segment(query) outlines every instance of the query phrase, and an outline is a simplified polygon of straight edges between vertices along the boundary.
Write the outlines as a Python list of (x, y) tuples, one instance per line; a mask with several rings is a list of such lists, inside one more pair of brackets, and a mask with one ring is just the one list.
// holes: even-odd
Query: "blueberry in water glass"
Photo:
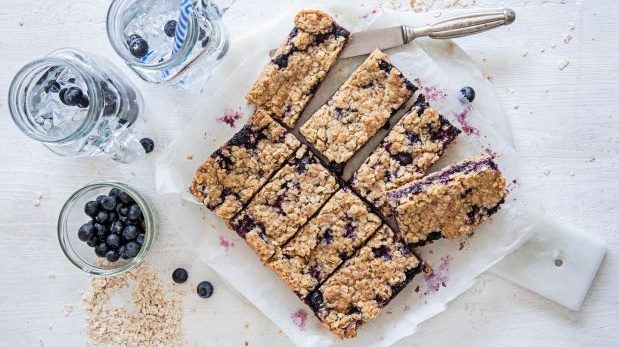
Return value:
[(224, 12), (234, 1), (228, 0), (114, 0), (109, 8), (107, 18), (107, 34), (114, 50), (137, 75), (147, 82), (170, 85), (180, 88), (194, 88), (200, 91), (226, 52), (229, 44), (228, 36), (221, 19)]
[[(156, 217), (152, 208), (146, 197), (130, 186), (116, 182), (94, 182), (73, 193), (62, 208), (58, 222), (58, 235), (61, 248), (69, 260), (82, 270), (92, 274), (101, 275), (115, 275), (126, 271), (141, 263), (153, 244), (156, 233)], [(130, 225), (125, 223), (122, 219), (130, 220), (125, 217), (119, 217), (121, 208), (133, 209), (137, 219)], [(100, 213), (108, 214), (109, 224), (98, 223), (97, 218), (101, 219)], [(116, 206), (106, 204), (116, 199)], [(97, 211), (96, 215), (92, 216), (92, 211)], [(129, 202), (128, 207), (122, 200)]]
[(9, 108), (13, 121), (24, 134), (43, 144), (53, 152), (62, 156), (92, 156), (107, 155), (118, 162), (129, 163), (144, 157), (145, 152), (134, 132), (136, 120), (142, 115), (144, 107), (142, 97), (135, 87), (111, 62), (100, 56), (85, 53), (75, 49), (66, 48), (55, 51), (24, 66), (13, 79), (9, 91)]

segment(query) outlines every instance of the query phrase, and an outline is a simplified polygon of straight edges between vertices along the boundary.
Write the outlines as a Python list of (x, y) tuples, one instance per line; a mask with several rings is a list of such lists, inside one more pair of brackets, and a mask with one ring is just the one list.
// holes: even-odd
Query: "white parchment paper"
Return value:
[[(435, 271), (431, 276), (420, 275), (386, 307), (380, 316), (359, 329), (357, 338), (345, 341), (339, 340), (320, 324), (309, 308), (304, 305), (271, 270), (263, 266), (241, 238), (229, 230), (219, 218), (197, 203), (187, 191), (195, 170), (207, 157), (235, 133), (252, 113), (243, 98), (258, 76), (268, 58), (267, 52), (278, 45), (291, 27), (295, 11), (288, 16), (235, 43), (226, 59), (211, 80), (200, 109), (185, 131), (169, 148), (157, 164), (156, 178), (159, 192), (179, 196), (179, 208), (176, 215), (185, 239), (194, 246), (202, 261), (217, 272), (275, 323), (297, 346), (389, 346), (400, 339), (414, 333), (418, 324), (444, 310), (449, 302), (469, 288), (478, 276), (525, 241), (532, 232), (533, 221), (526, 219), (528, 209), (519, 178), (520, 160), (511, 146), (511, 134), (503, 110), (492, 88), (472, 61), (454, 43), (425, 40), (387, 51), (393, 63), (410, 79), (419, 85), (431, 104), (456, 125), (465, 131), (443, 159), (434, 166), (433, 171), (469, 156), (485, 152), (495, 154), (499, 165), (509, 182), (509, 197), (499, 213), (479, 228), (472, 237), (455, 240), (440, 240), (417, 251)], [(353, 31), (406, 24), (425, 25), (424, 19), (380, 8), (365, 8), (345, 5), (346, 1), (332, 1), (327, 5), (311, 5), (336, 16), (339, 23)], [(459, 90), (464, 85), (472, 86), (478, 95), (472, 105), (464, 105), (458, 100)], [(234, 129), (220, 120), (225, 115), (239, 115)], [(316, 95), (329, 94), (336, 86), (324, 85)], [(345, 73), (343, 68), (334, 70), (331, 74)], [(361, 60), (350, 59), (352, 64)]]

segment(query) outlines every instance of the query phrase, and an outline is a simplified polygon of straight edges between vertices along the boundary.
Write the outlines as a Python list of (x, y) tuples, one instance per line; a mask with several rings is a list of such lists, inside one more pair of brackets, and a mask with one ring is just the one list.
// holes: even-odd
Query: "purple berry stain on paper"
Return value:
[(233, 247), (234, 247), (234, 242), (228, 240), (222, 236), (220, 236), (219, 241), (219, 245), (222, 247), (227, 251), (231, 250), (229, 249)]
[(425, 294), (436, 292), (440, 289), (441, 286), (445, 287), (447, 282), (449, 278), (448, 276), (450, 264), (453, 259), (449, 254), (448, 256), (441, 258), (441, 263), (438, 269), (433, 269), (432, 274), (424, 276), (425, 281), (427, 290)]
[(478, 129), (469, 123), (468, 118), (470, 114), (471, 108), (470, 106), (466, 106), (463, 110), (455, 114), (455, 117), (458, 122), (461, 126), (463, 131), (468, 135), (472, 135), (473, 134), (479, 136), (480, 133)]
[(236, 121), (242, 118), (243, 114), (241, 109), (240, 107), (236, 109), (225, 108), (224, 113), (221, 117), (217, 118), (217, 120), (224, 123), (228, 125), (232, 128), (236, 128)]
[(428, 101), (443, 101), (447, 98), (448, 94), (446, 91), (438, 87), (438, 85), (424, 85), (420, 78), (416, 78), (412, 81), (422, 90), (424, 95)]
[(306, 324), (307, 320), (307, 312), (300, 308), (293, 312), (291, 316), (291, 317), (293, 324), (294, 324), (302, 331), (306, 330), (305, 329)]
[(367, 12), (360, 16), (359, 17), (359, 18), (367, 20), (371, 20), (374, 17), (383, 12), (382, 8), (378, 7), (376, 7), (371, 10), (372, 11)]
[(514, 179), (508, 184), (505, 190), (506, 193), (510, 193), (520, 185), (520, 184), (517, 179)]

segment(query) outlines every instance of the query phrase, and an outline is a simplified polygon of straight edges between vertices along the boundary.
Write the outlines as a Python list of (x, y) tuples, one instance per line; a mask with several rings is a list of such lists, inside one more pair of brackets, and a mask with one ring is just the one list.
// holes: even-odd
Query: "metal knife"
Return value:
[[(342, 52), (339, 58), (344, 58), (362, 55), (371, 53), (375, 49), (387, 49), (403, 45), (411, 42), (416, 38), (427, 36), (436, 39), (449, 39), (471, 35), (486, 31), (504, 25), (508, 25), (514, 22), (516, 17), (515, 11), (511, 9), (507, 8), (503, 9), (485, 10), (479, 11), (467, 12), (443, 18), (423, 27), (399, 26), (381, 29), (358, 32), (352, 34), (352, 39)], [(277, 49), (274, 49), (269, 52), (270, 56), (274, 55)]]

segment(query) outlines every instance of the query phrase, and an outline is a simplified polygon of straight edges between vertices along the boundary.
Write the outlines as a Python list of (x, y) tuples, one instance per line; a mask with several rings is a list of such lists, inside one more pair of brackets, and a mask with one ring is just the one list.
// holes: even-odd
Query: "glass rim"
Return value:
[(106, 30), (109, 42), (116, 53), (131, 67), (136, 67), (151, 70), (162, 70), (176, 68), (180, 66), (188, 58), (198, 41), (199, 30), (196, 30), (199, 26), (195, 11), (190, 17), (188, 24), (187, 37), (177, 54), (162, 62), (148, 63), (144, 63), (132, 55), (126, 46), (126, 41), (121, 33), (119, 33), (116, 25), (119, 19), (118, 17), (123, 15), (127, 11), (122, 11), (122, 6), (129, 2), (134, 3), (142, 0), (113, 0), (108, 9), (106, 21)]
[[(110, 276), (124, 273), (132, 269), (142, 263), (153, 244), (157, 231), (156, 217), (147, 198), (134, 188), (124, 183), (113, 181), (96, 181), (85, 185), (73, 193), (64, 203), (59, 214), (57, 225), (57, 234), (60, 246), (67, 259), (74, 265), (83, 271), (93, 275)], [(80, 257), (70, 244), (66, 237), (68, 231), (66, 227), (68, 218), (77, 199), (87, 192), (102, 188), (117, 188), (122, 190), (128, 194), (139, 206), (144, 217), (145, 227), (145, 240), (137, 256), (121, 266), (115, 268), (105, 269), (91, 264)]]
[[(13, 78), (9, 87), (8, 98), (9, 113), (10, 113), (14, 123), (20, 130), (24, 134), (33, 139), (45, 143), (56, 143), (70, 140), (77, 134), (84, 132), (94, 125), (93, 119), (97, 118), (96, 106), (99, 102), (98, 92), (98, 88), (94, 80), (89, 74), (87, 70), (66, 59), (59, 58), (50, 56), (63, 49), (51, 52), (45, 57), (33, 60), (22, 67)], [(49, 137), (34, 131), (32, 127), (28, 127), (24, 121), (24, 118), (28, 118), (27, 113), (22, 113), (20, 102), (20, 91), (30, 85), (30, 82), (24, 78), (28, 77), (37, 66), (48, 65), (65, 66), (76, 71), (84, 81), (88, 88), (87, 93), (90, 100), (90, 106), (88, 109), (88, 113), (78, 128), (70, 134), (66, 136), (58, 138)], [(76, 51), (81, 53), (81, 51), (74, 49)]]

